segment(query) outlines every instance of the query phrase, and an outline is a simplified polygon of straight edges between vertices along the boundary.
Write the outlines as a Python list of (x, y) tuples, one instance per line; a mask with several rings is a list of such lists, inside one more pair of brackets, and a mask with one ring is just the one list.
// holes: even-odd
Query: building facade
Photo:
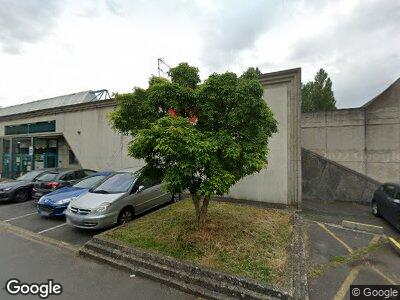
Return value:
[[(108, 122), (108, 115), (116, 106), (114, 99), (98, 99), (92, 91), (79, 93), (42, 100), (0, 109), (0, 151), (1, 157), (0, 170), (3, 177), (16, 177), (30, 170), (54, 167), (81, 167), (96, 170), (116, 170), (144, 165), (142, 161), (132, 159), (127, 154), (127, 148), (131, 137), (115, 133)], [(269, 161), (268, 167), (259, 173), (246, 177), (231, 189), (229, 197), (284, 205), (299, 206), (301, 202), (300, 114), (300, 101), (301, 69), (293, 69), (278, 72), (263, 74), (261, 80), (264, 90), (264, 98), (271, 108), (279, 124), (277, 133), (271, 138)]]
[(380, 182), (391, 181), (400, 181), (400, 79), (398, 79), (383, 92), (361, 107), (357, 108), (341, 109), (334, 111), (311, 113), (303, 113), (301, 123), (302, 147), (317, 153), (327, 158)]

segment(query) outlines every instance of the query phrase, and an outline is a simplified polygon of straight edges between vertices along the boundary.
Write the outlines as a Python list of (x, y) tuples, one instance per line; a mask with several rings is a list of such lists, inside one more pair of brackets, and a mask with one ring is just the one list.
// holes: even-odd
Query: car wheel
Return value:
[(134, 212), (132, 208), (125, 208), (119, 213), (118, 218), (117, 224), (120, 225), (125, 224), (133, 220), (134, 216)]
[(28, 191), (24, 189), (16, 191), (15, 196), (15, 200), (18, 202), (24, 202), (28, 200), (30, 195)]
[(379, 210), (378, 205), (376, 201), (372, 201), (372, 207), (371, 205), (372, 213), (373, 215), (377, 217), (380, 217), (381, 216)]
[(175, 203), (181, 200), (181, 195), (179, 194), (175, 194), (172, 196), (171, 203)]

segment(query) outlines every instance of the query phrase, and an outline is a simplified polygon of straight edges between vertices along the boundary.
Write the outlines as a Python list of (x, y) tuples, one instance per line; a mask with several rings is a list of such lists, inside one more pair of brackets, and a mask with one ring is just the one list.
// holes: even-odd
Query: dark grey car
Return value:
[(97, 172), (97, 171), (86, 169), (54, 169), (38, 177), (34, 185), (32, 194), (32, 198), (38, 199), (47, 194), (57, 189), (67, 186), (71, 186), (78, 182), (81, 179), (85, 177), (90, 176)]
[(34, 184), (40, 176), (50, 171), (50, 169), (46, 169), (42, 170), (34, 170), (27, 173), (19, 177), (15, 180), (7, 180), (0, 183), (0, 202), (13, 201), (23, 202), (29, 200), (31, 197)]
[(373, 196), (372, 203), (372, 213), (376, 216), (381, 216), (384, 218), (395, 227), (400, 231), (400, 183), (385, 183), (378, 188), (375, 192)]

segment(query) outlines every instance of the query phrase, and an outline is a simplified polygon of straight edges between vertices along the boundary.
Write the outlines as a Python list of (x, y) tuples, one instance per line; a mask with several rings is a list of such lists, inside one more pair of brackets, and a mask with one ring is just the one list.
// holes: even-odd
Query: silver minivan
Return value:
[(172, 195), (162, 189), (162, 178), (150, 179), (140, 175), (140, 171), (136, 172), (132, 171), (121, 171), (112, 174), (98, 186), (78, 198), (71, 201), (65, 213), (66, 217), (67, 223), (76, 227), (87, 229), (99, 229), (122, 224), (131, 221), (135, 216), (159, 205), (169, 202), (175, 202), (180, 199), (180, 195)]

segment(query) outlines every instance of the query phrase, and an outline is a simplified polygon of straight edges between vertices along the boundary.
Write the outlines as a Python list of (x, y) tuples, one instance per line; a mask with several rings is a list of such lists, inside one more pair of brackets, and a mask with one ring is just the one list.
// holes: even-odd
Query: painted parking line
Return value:
[(67, 225), (66, 221), (65, 223), (49, 228), (43, 230), (38, 232), (38, 234), (42, 234), (49, 231), (62, 227), (66, 225)]
[(351, 253), (353, 252), (353, 249), (346, 243), (330, 230), (323, 224), (319, 222), (315, 222), (323, 229), (336, 240), (344, 247), (345, 247), (348, 252)]
[(343, 300), (345, 297), (351, 285), (357, 277), (361, 268), (361, 266), (355, 266), (350, 272), (342, 284), (337, 293), (333, 299), (336, 300)]
[(370, 267), (378, 274), (388, 282), (392, 285), (397, 285), (397, 283), (390, 278), (381, 271), (375, 266), (371, 265)]
[(23, 215), (7, 219), (8, 220), (4, 220), (4, 222), (7, 222), (19, 219), (30, 216), (38, 213), (36, 211), (34, 212)]
[[(373, 266), (368, 265), (364, 265), (364, 266), (359, 265), (359, 266), (354, 267), (343, 282), (337, 293), (333, 299), (336, 300), (341, 300), (345, 299), (345, 296), (350, 288), (350, 285), (354, 282), (358, 275), (362, 267), (368, 268), (374, 271), (379, 275), (392, 284), (395, 284), (393, 280), (392, 280), (381, 272), (380, 270)], [(369, 244), (370, 245), (372, 245), (379, 241), (380, 237), (379, 235), (374, 235)]]

